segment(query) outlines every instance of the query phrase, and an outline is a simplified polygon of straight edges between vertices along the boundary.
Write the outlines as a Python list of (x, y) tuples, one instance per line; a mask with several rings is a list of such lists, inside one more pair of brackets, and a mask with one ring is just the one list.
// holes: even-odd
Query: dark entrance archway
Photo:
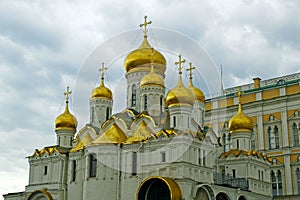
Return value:
[(230, 200), (230, 199), (226, 193), (222, 192), (221, 192), (217, 194), (216, 199), (217, 200)]
[(137, 192), (137, 200), (177, 200), (181, 199), (181, 194), (180, 189), (176, 182), (173, 180), (169, 178), (163, 177), (151, 177), (142, 182)]
[(238, 200), (247, 200), (245, 196), (244, 197), (243, 195), (239, 197)]

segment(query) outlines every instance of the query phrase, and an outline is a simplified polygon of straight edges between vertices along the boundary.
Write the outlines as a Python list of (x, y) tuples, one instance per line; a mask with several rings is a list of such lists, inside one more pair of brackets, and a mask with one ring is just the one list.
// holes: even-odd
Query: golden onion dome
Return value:
[(112, 100), (113, 97), (112, 94), (111, 90), (104, 85), (104, 79), (102, 78), (100, 85), (98, 87), (94, 88), (91, 94), (91, 98), (105, 98), (111, 100)]
[(190, 79), (190, 83), (189, 88), (191, 91), (195, 99), (195, 101), (205, 102), (203, 101), (205, 101), (205, 97), (202, 91), (198, 88), (193, 86), (192, 79)]
[(154, 72), (154, 68), (153, 65), (151, 65), (151, 69), (149, 74), (145, 75), (141, 80), (140, 85), (140, 87), (149, 86), (160, 86), (164, 87), (164, 81), (163, 77)]
[(167, 106), (170, 106), (178, 104), (187, 104), (192, 105), (194, 104), (194, 100), (193, 95), (190, 90), (183, 85), (181, 75), (180, 73), (178, 83), (176, 87), (169, 91), (166, 97), (166, 102)]
[(127, 73), (128, 72), (134, 70), (140, 70), (140, 69), (144, 70), (145, 68), (149, 70), (150, 66), (150, 63), (153, 63), (156, 70), (157, 71), (164, 73), (166, 69), (166, 60), (164, 56), (158, 51), (152, 48), (148, 41), (146, 36), (145, 36), (143, 41), (139, 47), (128, 54), (124, 62), (124, 67)]
[(68, 101), (66, 101), (66, 107), (64, 113), (63, 113), (56, 118), (55, 123), (55, 131), (62, 130), (69, 130), (76, 131), (77, 125), (77, 119), (69, 112), (68, 105)]
[(230, 133), (245, 131), (246, 132), (252, 132), (253, 130), (253, 122), (250, 117), (249, 117), (243, 113), (241, 104), (239, 102), (239, 106), (238, 113), (230, 119), (229, 123), (229, 127)]

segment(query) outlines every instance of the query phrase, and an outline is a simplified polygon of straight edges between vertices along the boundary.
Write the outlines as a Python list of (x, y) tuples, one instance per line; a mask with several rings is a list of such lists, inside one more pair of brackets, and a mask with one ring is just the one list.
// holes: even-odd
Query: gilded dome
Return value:
[(169, 106), (179, 104), (187, 104), (192, 105), (194, 104), (194, 100), (193, 95), (191, 92), (191, 90), (185, 87), (184, 86), (182, 82), (181, 75), (179, 77), (178, 83), (176, 87), (169, 91), (166, 97), (166, 102), (167, 106)]
[(160, 86), (164, 87), (164, 81), (163, 77), (154, 72), (154, 69), (152, 64), (151, 68), (150, 73), (144, 76), (141, 80), (140, 85), (141, 87), (146, 86)]
[(202, 91), (198, 88), (193, 86), (192, 80), (190, 78), (190, 83), (189, 88), (191, 91), (196, 101), (204, 102), (205, 101), (205, 97)]
[(253, 123), (250, 117), (249, 117), (243, 113), (241, 104), (239, 104), (239, 106), (238, 113), (230, 119), (229, 124), (230, 133), (238, 132), (241, 131), (252, 132), (253, 130)]
[(126, 58), (125, 57), (124, 65), (126, 72), (128, 72), (134, 69), (136, 70), (140, 69), (144, 69), (145, 67), (149, 69), (150, 65), (150, 63), (153, 63), (156, 70), (161, 72), (164, 73), (166, 69), (166, 60), (164, 56), (159, 52), (156, 50), (152, 48), (147, 39), (147, 37), (144, 37), (144, 39), (138, 49), (134, 50), (128, 54)]
[(77, 119), (69, 112), (68, 105), (68, 100), (66, 103), (66, 107), (64, 113), (63, 113), (56, 118), (55, 123), (55, 131), (60, 130), (69, 130), (76, 131), (77, 123)]
[(98, 87), (94, 88), (91, 94), (91, 98), (104, 98), (112, 100), (112, 94), (111, 90), (104, 85), (104, 81), (102, 78), (101, 83)]

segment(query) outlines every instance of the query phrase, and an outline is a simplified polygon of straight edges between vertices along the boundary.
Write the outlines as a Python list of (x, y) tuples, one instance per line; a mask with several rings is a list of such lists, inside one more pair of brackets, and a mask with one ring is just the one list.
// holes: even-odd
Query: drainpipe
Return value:
[(66, 157), (65, 161), (62, 157), (61, 159), (63, 164), (62, 166), (63, 166), (62, 178), (62, 182), (63, 198), (65, 200), (67, 200), (67, 185), (66, 187), (67, 183), (66, 184), (67, 180), (67, 173), (66, 175), (67, 170), (69, 157), (68, 153), (67, 152)]
[[(138, 152), (140, 155), (140, 149), (143, 148), (144, 144), (145, 143), (141, 142), (139, 147), (138, 148)], [(138, 172), (138, 167), (137, 169), (137, 173), (138, 181), (138, 185), (140, 185), (140, 180), (141, 182), (140, 177), (138, 174), (140, 174)], [(140, 157), (139, 161), (140, 165), (140, 167), (142, 163), (141, 160), (142, 160)], [(140, 172), (141, 173), (142, 173), (142, 169)], [(143, 169), (142, 168), (142, 167), (139, 168)]]
[(121, 200), (121, 180), (122, 174), (121, 170), (122, 162), (121, 158), (122, 156), (121, 157), (122, 144), (118, 144), (117, 148), (118, 154), (118, 175), (117, 190), (117, 200)]

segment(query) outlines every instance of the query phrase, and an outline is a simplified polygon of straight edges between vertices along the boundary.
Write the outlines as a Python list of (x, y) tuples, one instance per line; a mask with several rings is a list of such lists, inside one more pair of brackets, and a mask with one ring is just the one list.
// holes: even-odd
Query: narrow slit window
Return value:
[(72, 181), (73, 183), (76, 179), (76, 169), (77, 165), (76, 160), (73, 160), (72, 163)]
[(136, 85), (132, 85), (132, 99), (131, 106), (136, 106)]
[(48, 166), (44, 166), (44, 175), (47, 175), (48, 173)]
[(90, 164), (89, 173), (89, 177), (96, 177), (97, 165), (97, 159), (96, 154), (92, 153), (94, 154), (90, 154)]
[(137, 152), (133, 152), (132, 157), (132, 176), (136, 176), (137, 174)]

